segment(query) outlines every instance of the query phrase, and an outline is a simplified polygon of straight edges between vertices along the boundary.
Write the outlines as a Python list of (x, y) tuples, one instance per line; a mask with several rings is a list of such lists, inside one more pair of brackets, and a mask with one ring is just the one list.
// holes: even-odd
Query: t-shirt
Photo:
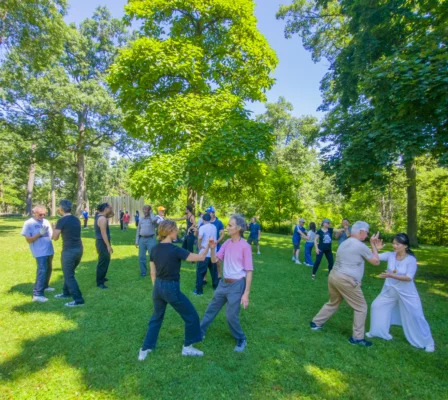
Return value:
[(79, 219), (72, 215), (66, 215), (59, 219), (56, 225), (56, 229), (61, 231), (63, 242), (63, 250), (69, 250), (78, 249), (82, 248), (81, 233), (81, 223)]
[(297, 244), (300, 243), (301, 239), (301, 234), (300, 236), (299, 231), (306, 235), (306, 230), (303, 226), (297, 225), (294, 228), (293, 236), (292, 239), (293, 243)]
[(307, 236), (309, 236), (309, 239), (307, 239), (307, 242), (311, 243), (315, 243), (314, 242), (316, 236), (316, 232), (315, 232), (311, 230), (307, 231)]
[(326, 250), (331, 250), (332, 241), (333, 233), (333, 228), (328, 228), (327, 232), (325, 232), (321, 229), (320, 229), (315, 233), (320, 236), (319, 237), (319, 241), (318, 246), (319, 250), (328, 251)]
[(84, 219), (87, 219), (89, 217), (89, 213), (87, 211), (83, 211), (83, 213), (82, 214)]
[[(338, 245), (341, 245), (344, 241), (348, 239), (347, 235), (345, 231), (345, 229), (340, 235), (338, 238)], [(351, 227), (348, 227), (348, 230), (351, 235)]]
[(351, 237), (344, 241), (338, 249), (336, 256), (336, 261), (334, 266), (334, 270), (350, 276), (354, 278), (360, 283), (364, 274), (364, 267), (365, 261), (373, 257), (373, 253), (371, 251), (364, 243), (357, 239)]
[(224, 278), (229, 279), (241, 279), (246, 277), (246, 271), (253, 271), (252, 254), (252, 250), (250, 245), (245, 240), (241, 239), (235, 243), (229, 238), (222, 246), (216, 255), (217, 258), (224, 261)]
[(129, 223), (130, 219), (130, 215), (129, 214), (125, 214), (123, 217), (123, 222), (128, 223)]
[[(386, 252), (379, 255), (380, 260), (388, 262), (387, 270), (391, 273), (398, 275), (406, 276), (413, 280), (417, 270), (417, 261), (415, 257), (411, 255), (409, 255), (400, 261), (396, 260), (396, 252)], [(386, 278), (385, 283), (386, 286), (401, 286), (409, 282), (402, 281), (392, 278)]]
[[(207, 244), (211, 238), (215, 240), (216, 240), (216, 228), (213, 224), (209, 223), (202, 224), (199, 229), (198, 238), (201, 238), (201, 246), (200, 251), (201, 251), (206, 248)], [(209, 250), (207, 254), (207, 257), (211, 257), (211, 250)]]
[(261, 228), (259, 224), (257, 223), (250, 223), (249, 227), (250, 233), (250, 237), (254, 238), (258, 238), (259, 231), (261, 231)]
[(35, 258), (53, 255), (54, 253), (53, 245), (51, 239), (52, 233), (52, 229), (50, 224), (48, 220), (44, 219), (41, 221), (31, 218), (25, 222), (22, 230), (21, 235), (28, 237), (33, 237), (39, 232), (42, 227), (47, 227), (47, 232), (41, 237), (40, 237), (34, 242), (29, 244), (32, 254)]
[(180, 281), (180, 275), (181, 261), (187, 259), (190, 253), (190, 252), (171, 243), (160, 243), (152, 248), (150, 255), (150, 261), (154, 262), (156, 269), (156, 277), (163, 280), (176, 281)]
[(210, 223), (214, 225), (216, 227), (217, 231), (216, 239), (219, 239), (220, 234), (221, 233), (219, 232), (224, 230), (224, 226), (222, 222), (217, 218), (216, 217), (215, 221), (210, 221)]

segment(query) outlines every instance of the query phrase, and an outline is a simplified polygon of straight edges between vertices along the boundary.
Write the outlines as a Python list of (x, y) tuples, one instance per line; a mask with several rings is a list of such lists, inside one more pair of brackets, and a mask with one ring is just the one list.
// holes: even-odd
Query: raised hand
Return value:
[(212, 238), (210, 238), (208, 244), (210, 249), (212, 249), (216, 248), (216, 241)]

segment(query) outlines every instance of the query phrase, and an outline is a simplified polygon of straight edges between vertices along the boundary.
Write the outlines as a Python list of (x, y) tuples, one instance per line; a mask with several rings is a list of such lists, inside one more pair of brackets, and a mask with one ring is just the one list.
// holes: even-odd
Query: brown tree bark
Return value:
[(34, 154), (36, 150), (36, 144), (32, 144), (31, 149), (30, 165), (29, 167), (28, 178), (26, 198), (26, 215), (31, 216), (33, 205), (32, 207), (33, 199), (33, 192), (35, 176), (35, 172), (36, 166), (34, 156)]
[(405, 166), (406, 170), (407, 184), (407, 232), (410, 241), (410, 245), (414, 247), (418, 246), (417, 229), (417, 198), (416, 175), (416, 169), (415, 164), (413, 159), (408, 161)]
[(50, 170), (51, 180), (51, 216), (54, 217), (56, 216), (56, 197), (55, 193), (54, 172), (54, 168), (52, 165)]
[(197, 192), (193, 189), (189, 187), (187, 191), (187, 204), (191, 205), (193, 208), (193, 213), (195, 216), (196, 212), (197, 196)]
[(85, 128), (85, 117), (88, 109), (84, 109), (83, 112), (78, 113), (78, 130), (77, 153), (77, 198), (76, 215), (80, 216), (82, 212), (85, 192), (86, 188), (85, 181), (85, 157), (84, 150)]

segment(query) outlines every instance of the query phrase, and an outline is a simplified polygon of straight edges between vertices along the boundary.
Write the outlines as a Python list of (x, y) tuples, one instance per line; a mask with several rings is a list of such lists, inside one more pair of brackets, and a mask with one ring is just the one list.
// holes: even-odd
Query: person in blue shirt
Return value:
[(261, 254), (260, 251), (259, 241), (261, 236), (261, 228), (259, 224), (257, 222), (256, 217), (252, 217), (251, 222), (248, 228), (250, 232), (249, 236), (247, 241), (250, 246), (253, 242), (257, 247), (257, 255)]
[(89, 216), (89, 213), (87, 208), (86, 207), (82, 213), (82, 214), (84, 221), (84, 229), (87, 229), (88, 220)]
[(307, 234), (305, 227), (304, 228), (305, 220), (302, 218), (300, 218), (298, 223), (294, 228), (292, 240), (293, 246), (293, 254), (292, 261), (295, 261), (296, 264), (302, 264), (299, 260), (300, 246), (301, 238), (307, 239), (308, 238), (306, 232)]

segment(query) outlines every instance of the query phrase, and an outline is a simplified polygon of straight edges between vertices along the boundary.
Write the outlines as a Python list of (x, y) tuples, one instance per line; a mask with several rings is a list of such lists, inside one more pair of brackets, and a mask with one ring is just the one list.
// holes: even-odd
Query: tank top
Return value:
[[(95, 234), (96, 239), (104, 240), (103, 239), (101, 233), (100, 227), (98, 225), (98, 221), (99, 217), (104, 217), (105, 219), (104, 215), (100, 214), (99, 214), (95, 216), (94, 224)], [(110, 237), (109, 224), (107, 224), (106, 227), (106, 232), (108, 240), (110, 241)]]
[[(191, 218), (191, 214), (190, 217), (188, 217), (186, 221), (187, 223), (187, 233), (190, 228), (191, 226), (192, 228), (193, 224), (190, 220)], [(194, 233), (191, 229), (189, 232), (190, 235), (194, 235)]]

